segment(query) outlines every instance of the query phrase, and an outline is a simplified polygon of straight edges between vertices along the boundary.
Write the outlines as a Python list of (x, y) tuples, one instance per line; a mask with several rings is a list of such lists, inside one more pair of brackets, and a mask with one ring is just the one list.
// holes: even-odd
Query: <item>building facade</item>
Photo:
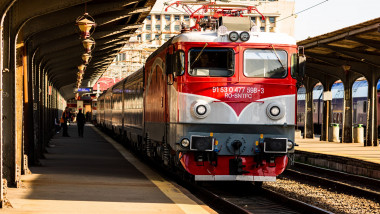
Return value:
[[(137, 35), (129, 40), (131, 41), (145, 44), (149, 43), (151, 47), (160, 46), (171, 37), (180, 33), (181, 29), (181, 24), (182, 22), (188, 26), (192, 26), (195, 25), (195, 21), (190, 18), (190, 14), (186, 14), (184, 10), (180, 7), (171, 7), (165, 12), (167, 5), (164, 0), (157, 0), (157, 1), (150, 14), (145, 20), (142, 27), (136, 31)], [(294, 36), (294, 24), (295, 20), (294, 11), (295, 2), (287, 0), (235, 0), (227, 3), (218, 1), (217, 3), (240, 5), (256, 6), (259, 11), (266, 17), (262, 19), (261, 15), (257, 13), (249, 14), (243, 14), (246, 16), (250, 16), (252, 21), (256, 24), (260, 31), (265, 32), (278, 32), (285, 33), (291, 36)], [(207, 18), (209, 14), (207, 12), (204, 17)]]

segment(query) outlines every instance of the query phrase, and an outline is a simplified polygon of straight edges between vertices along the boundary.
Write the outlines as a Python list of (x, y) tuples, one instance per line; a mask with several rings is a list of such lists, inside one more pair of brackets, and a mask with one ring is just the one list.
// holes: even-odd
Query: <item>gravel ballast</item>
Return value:
[(263, 184), (263, 187), (280, 193), (290, 197), (304, 202), (321, 208), (335, 213), (356, 213), (360, 214), (365, 213), (380, 213), (380, 204), (374, 200), (371, 200), (350, 195), (339, 193), (333, 190), (298, 182), (287, 178), (278, 178), (276, 182), (267, 182)]

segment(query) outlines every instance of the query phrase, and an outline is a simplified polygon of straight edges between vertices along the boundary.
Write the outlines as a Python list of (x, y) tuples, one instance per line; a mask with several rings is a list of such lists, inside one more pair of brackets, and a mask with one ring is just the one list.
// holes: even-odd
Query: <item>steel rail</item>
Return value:
[(271, 190), (263, 188), (262, 191), (264, 195), (274, 201), (283, 203), (286, 206), (293, 209), (296, 207), (298, 212), (304, 213), (323, 214), (332, 214), (332, 212), (327, 211), (323, 209), (306, 203), (292, 198), (290, 198), (280, 193), (275, 192)]
[[(298, 168), (294, 169), (289, 169), (284, 172), (283, 176), (290, 176), (293, 178), (305, 180), (312, 182), (317, 183), (326, 187), (331, 187), (341, 192), (347, 193), (353, 195), (378, 200), (376, 201), (380, 201), (380, 192), (367, 189), (361, 187), (356, 185), (350, 184), (343, 180), (348, 180), (353, 181), (364, 184), (370, 184), (373, 186), (380, 186), (380, 181), (372, 178), (368, 178), (363, 176), (355, 175), (337, 171), (314, 166), (297, 162), (295, 165)], [(300, 171), (305, 170), (312, 171), (319, 174), (320, 176), (315, 175), (308, 173)], [(326, 178), (326, 174), (327, 175), (337, 180), (333, 180), (330, 178)], [(325, 175), (324, 177), (321, 175)]]

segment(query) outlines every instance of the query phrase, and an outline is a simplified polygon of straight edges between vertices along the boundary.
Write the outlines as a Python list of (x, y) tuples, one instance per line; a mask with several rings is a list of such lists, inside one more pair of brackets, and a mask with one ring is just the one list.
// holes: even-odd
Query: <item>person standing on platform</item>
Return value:
[(69, 109), (70, 108), (66, 107), (64, 112), (62, 114), (61, 120), (61, 124), (63, 131), (63, 137), (71, 137), (68, 134), (68, 128), (67, 123), (70, 119), (70, 114)]
[(79, 137), (83, 137), (84, 125), (86, 120), (84, 114), (82, 113), (82, 109), (80, 108), (76, 118), (76, 120), (78, 128), (78, 133)]
[(91, 122), (90, 119), (90, 113), (89, 110), (86, 114), (86, 118), (87, 122)]

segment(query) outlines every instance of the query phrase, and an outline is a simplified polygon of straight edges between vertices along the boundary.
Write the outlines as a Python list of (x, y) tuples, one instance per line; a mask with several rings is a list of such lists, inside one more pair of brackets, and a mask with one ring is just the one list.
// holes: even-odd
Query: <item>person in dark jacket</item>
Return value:
[(76, 122), (77, 120), (78, 132), (79, 137), (83, 137), (83, 135), (85, 120), (86, 120), (84, 114), (82, 113), (82, 109), (79, 109), (79, 111), (77, 115)]
[(61, 125), (63, 129), (63, 137), (71, 137), (68, 134), (68, 130), (67, 123), (69, 119), (70, 121), (70, 114), (69, 109), (70, 108), (66, 107), (62, 114), (61, 120), (61, 122), (62, 120)]

